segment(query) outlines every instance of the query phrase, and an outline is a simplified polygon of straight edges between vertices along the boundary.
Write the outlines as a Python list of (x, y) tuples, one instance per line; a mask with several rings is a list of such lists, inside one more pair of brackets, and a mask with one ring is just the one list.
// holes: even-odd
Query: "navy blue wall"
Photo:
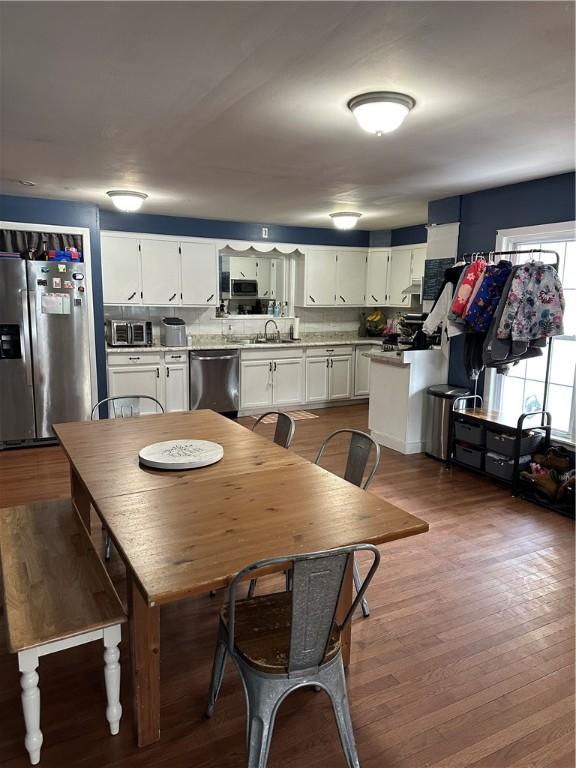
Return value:
[(374, 248), (379, 247), (388, 247), (392, 245), (392, 230), (387, 229), (385, 230), (378, 230), (370, 232), (370, 236), (369, 245)]
[(400, 246), (418, 244), (427, 242), (427, 229), (425, 224), (424, 224), (400, 228), (391, 230), (391, 246)]
[(428, 225), (438, 225), (459, 222), (460, 218), (461, 202), (462, 198), (460, 195), (428, 202)]
[[(439, 224), (460, 221), (458, 254), (494, 249), (498, 230), (575, 220), (576, 216), (575, 184), (576, 176), (573, 172), (458, 196), (429, 203), (429, 223)], [(449, 383), (453, 385), (470, 386), (464, 371), (464, 336), (451, 340)]]
[(370, 239), (369, 243), (371, 247), (382, 247), (412, 245), (427, 242), (427, 229), (425, 224), (411, 226), (388, 230), (378, 230), (370, 232)]
[(106, 361), (101, 271), (99, 211), (96, 205), (82, 203), (36, 198), (0, 195), (0, 219), (24, 223), (87, 228), (90, 230), (90, 243), (92, 274), (93, 304), (96, 350), (96, 360), (98, 376), (98, 390), (100, 398), (105, 397), (107, 389), (106, 378)]
[(575, 220), (575, 173), (567, 173), (559, 175), (469, 194), (462, 196), (461, 207), (459, 246), (459, 253), (494, 249), (497, 231), (503, 229)]
[(268, 226), (269, 241), (316, 245), (369, 246), (370, 235), (369, 231), (357, 230), (346, 231), (331, 229), (272, 225), (243, 222), (155, 215), (151, 214), (127, 214), (115, 211), (100, 210), (100, 226), (102, 230), (149, 233), (182, 236), (216, 238), (226, 238), (253, 241), (265, 241), (262, 237), (262, 226)]

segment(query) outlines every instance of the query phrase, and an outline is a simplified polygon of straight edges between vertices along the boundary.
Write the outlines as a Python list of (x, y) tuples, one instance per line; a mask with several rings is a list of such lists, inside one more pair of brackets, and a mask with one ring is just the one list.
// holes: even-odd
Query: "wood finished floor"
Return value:
[[(405, 457), (386, 449), (371, 491), (430, 522), (430, 533), (383, 546), (382, 565), (369, 592), (371, 618), (354, 620), (352, 661), (348, 681), (352, 715), (362, 768), (572, 768), (574, 761), (573, 521), (509, 496), (508, 490), (460, 469), (447, 470), (424, 455)], [(244, 698), (237, 673), (229, 666), (213, 720), (203, 719), (220, 595), (165, 608), (162, 613), (162, 741), (139, 751), (133, 740), (127, 640), (122, 648), (124, 715), (119, 736), (109, 737), (104, 716), (104, 691), (100, 649), (95, 643), (40, 660), (43, 741), (42, 768), (241, 768), (244, 764)], [(279, 710), (268, 768), (346, 768), (331, 711), (324, 695), (306, 691), (289, 698)], [(0, 452), (0, 501), (4, 505), (69, 495), (68, 469), (59, 448)], [(21, 768), (28, 765), (24, 749), (16, 658), (7, 654), (3, 631), (0, 640), (0, 767)], [(293, 450), (311, 459), (324, 435), (341, 426), (367, 428), (367, 407), (355, 406), (318, 411), (319, 419), (298, 422)], [(115, 558), (110, 570), (122, 596), (124, 589), (122, 564)], [(326, 456), (326, 467), (342, 468), (342, 445)], [(264, 433), (272, 434), (273, 426), (262, 426)]]

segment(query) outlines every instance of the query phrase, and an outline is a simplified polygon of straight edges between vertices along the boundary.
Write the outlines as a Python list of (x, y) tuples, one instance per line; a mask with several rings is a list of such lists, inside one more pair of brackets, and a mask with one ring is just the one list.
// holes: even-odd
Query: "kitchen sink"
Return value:
[(269, 340), (261, 339), (245, 339), (239, 343), (244, 346), (267, 344), (292, 344), (295, 342), (291, 339), (279, 339), (281, 340), (273, 339), (267, 339)]

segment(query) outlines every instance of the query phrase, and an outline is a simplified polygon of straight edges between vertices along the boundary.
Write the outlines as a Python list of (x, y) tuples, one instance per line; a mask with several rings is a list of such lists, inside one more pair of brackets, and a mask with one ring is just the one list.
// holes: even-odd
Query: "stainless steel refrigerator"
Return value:
[(91, 406), (91, 382), (89, 333), (84, 264), (71, 262), (29, 261), (13, 258), (0, 258), (0, 447), (53, 438), (52, 423), (89, 419)]

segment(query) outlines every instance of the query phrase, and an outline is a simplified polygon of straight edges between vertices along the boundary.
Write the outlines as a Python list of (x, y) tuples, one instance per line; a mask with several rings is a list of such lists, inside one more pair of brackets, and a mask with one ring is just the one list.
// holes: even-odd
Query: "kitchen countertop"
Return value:
[(427, 350), (413, 350), (391, 351), (377, 351), (364, 353), (364, 356), (376, 363), (399, 366), (407, 366), (417, 361), (420, 356), (432, 353), (441, 353), (441, 349), (431, 349)]
[(256, 343), (247, 343), (240, 340), (236, 341), (228, 341), (224, 337), (204, 336), (197, 336), (192, 345), (182, 346), (163, 346), (156, 344), (151, 346), (121, 347), (107, 347), (107, 353), (112, 354), (118, 353), (175, 352), (181, 352), (210, 349), (252, 349), (302, 347), (342, 346), (353, 345), (379, 345), (382, 341), (377, 337), (358, 337), (340, 333), (342, 334), (309, 334), (294, 342)]

